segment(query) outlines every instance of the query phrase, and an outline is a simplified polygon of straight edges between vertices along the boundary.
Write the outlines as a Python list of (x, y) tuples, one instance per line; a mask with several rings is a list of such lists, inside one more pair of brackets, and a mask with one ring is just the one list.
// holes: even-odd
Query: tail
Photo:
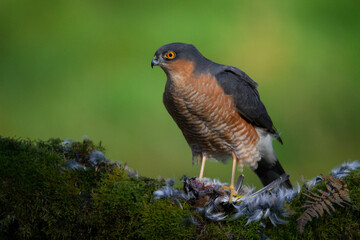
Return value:
[[(280, 177), (283, 174), (285, 174), (285, 172), (279, 161), (275, 160), (275, 164), (271, 164), (263, 158), (260, 158), (262, 159), (258, 162), (258, 166), (257, 169), (253, 171), (257, 174), (261, 181), (264, 186), (268, 185), (269, 184), (273, 181)], [(286, 188), (293, 188), (292, 185), (289, 180), (288, 180), (283, 183), (280, 185)]]

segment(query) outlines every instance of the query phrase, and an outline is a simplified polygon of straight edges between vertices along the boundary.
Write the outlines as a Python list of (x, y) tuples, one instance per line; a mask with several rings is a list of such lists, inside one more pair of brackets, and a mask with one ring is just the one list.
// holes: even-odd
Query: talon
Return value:
[(241, 196), (243, 195), (239, 195), (236, 191), (234, 185), (227, 186), (223, 185), (222, 184), (222, 188), (226, 190), (230, 190), (229, 203), (232, 203), (234, 197), (235, 199), (236, 200), (237, 200), (243, 197)]

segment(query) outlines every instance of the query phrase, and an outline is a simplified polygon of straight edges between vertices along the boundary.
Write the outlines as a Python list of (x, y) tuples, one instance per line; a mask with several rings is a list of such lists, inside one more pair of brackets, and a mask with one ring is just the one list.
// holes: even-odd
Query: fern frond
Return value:
[(324, 210), (321, 204), (320, 203), (316, 203), (315, 205), (314, 203), (313, 209), (314, 207), (314, 211), (315, 209), (319, 215), (322, 216), (323, 216)]
[(327, 208), (327, 204), (323, 201), (321, 201), (319, 202), (324, 210), (330, 215), (331, 215), (331, 213), (328, 207)]
[(345, 203), (349, 203), (351, 202), (348, 188), (347, 189), (347, 185), (340, 180), (334, 177), (330, 176), (326, 176), (326, 178), (329, 182), (336, 190), (339, 194), (341, 198), (341, 199), (345, 201)]
[(335, 212), (336, 211), (331, 202), (332, 201), (330, 201), (327, 199), (322, 200)]
[(316, 201), (320, 201), (321, 199), (320, 195), (319, 198), (314, 197), (312, 192), (306, 189), (305, 188), (305, 192), (302, 193), (303, 195), (307, 197)]
[(320, 189), (316, 189), (317, 192), (312, 192), (307, 189), (306, 188), (302, 194), (307, 198), (304, 205), (300, 208), (307, 208), (298, 219), (298, 231), (302, 234), (307, 223), (311, 221), (314, 217), (318, 218), (323, 216), (325, 212), (331, 215), (330, 209), (335, 212), (336, 211), (333, 204), (336, 204), (343, 208), (344, 206), (343, 204), (351, 205), (350, 200), (349, 191), (345, 183), (338, 179), (334, 177), (330, 176), (323, 176), (325, 184), (326, 191)]

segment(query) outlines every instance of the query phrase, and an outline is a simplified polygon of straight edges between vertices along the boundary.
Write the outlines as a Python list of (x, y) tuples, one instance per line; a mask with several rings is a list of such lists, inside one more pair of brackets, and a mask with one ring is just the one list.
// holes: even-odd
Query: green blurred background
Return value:
[[(164, 108), (162, 98), (166, 77), (160, 68), (150, 69), (150, 62), (157, 48), (169, 42), (181, 42), (192, 43), (207, 57), (213, 61), (238, 67), (259, 83), (260, 95), (284, 141), (284, 146), (274, 141), (274, 147), (280, 161), (294, 181), (300, 181), (302, 176), (309, 178), (328, 171), (344, 161), (358, 159), (360, 155), (360, 46), (360, 5), (358, 1), (149, 1), (9, 1), (1, 0), (0, 5), (0, 135), (37, 139), (46, 139), (56, 137), (80, 140), (85, 135), (96, 142), (101, 140), (107, 149), (107, 155), (110, 159), (128, 163), (131, 168), (138, 170), (141, 175), (179, 179), (184, 174), (191, 176), (198, 175), (199, 169), (191, 165), (191, 152), (179, 130)], [(228, 182), (231, 175), (231, 166), (213, 162), (206, 165), (205, 175)], [(260, 182), (250, 170), (245, 169), (246, 182), (260, 187)]]

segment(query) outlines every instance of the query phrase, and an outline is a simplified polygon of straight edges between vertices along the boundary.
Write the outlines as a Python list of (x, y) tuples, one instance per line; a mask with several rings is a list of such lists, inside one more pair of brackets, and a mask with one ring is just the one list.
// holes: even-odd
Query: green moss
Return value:
[(191, 214), (189, 206), (187, 204), (182, 211), (178, 204), (164, 200), (159, 200), (145, 206), (141, 215), (140, 222), (140, 228), (138, 232), (139, 237), (146, 239), (193, 239), (195, 236), (195, 226), (189, 222), (189, 218)]
[[(288, 224), (278, 226), (277, 228), (269, 228), (264, 232), (272, 239), (359, 239), (360, 237), (360, 193), (360, 170), (356, 170), (346, 177), (342, 179), (347, 185), (352, 203), (352, 206), (346, 206), (343, 208), (334, 204), (336, 211), (331, 213), (331, 215), (325, 214), (319, 218), (315, 218), (307, 224), (302, 235), (297, 234), (297, 219), (304, 211), (302, 207), (306, 199), (304, 195), (299, 195), (296, 199), (292, 201), (289, 207), (293, 213)], [(326, 190), (324, 183), (322, 182), (312, 189), (312, 191), (316, 191), (316, 189)]]
[(260, 236), (259, 231), (263, 231), (263, 228), (259, 227), (259, 223), (252, 223), (246, 226), (245, 225), (247, 221), (248, 220), (244, 217), (234, 221), (227, 221), (225, 226), (224, 229), (228, 234), (228, 235), (232, 236), (236, 239), (260, 239)]
[[(0, 139), (0, 165), (1, 187), (0, 202), (2, 217), (10, 217), (12, 221), (5, 222), (1, 221), (1, 227), (3, 231), (10, 233), (16, 228), (15, 237), (21, 238), (36, 237), (42, 236), (43, 227), (42, 222), (47, 220), (52, 221), (53, 211), (61, 212), (57, 215), (69, 214), (65, 206), (68, 194), (65, 196), (61, 193), (70, 192), (75, 195), (75, 190), (72, 188), (67, 189), (66, 185), (62, 184), (62, 178), (54, 166), (59, 163), (61, 159), (54, 153), (45, 149), (38, 149), (28, 140), (18, 141), (11, 139)], [(57, 198), (65, 203), (58, 206), (51, 204), (54, 199), (52, 197)], [(43, 216), (42, 219), (37, 219), (38, 216)]]
[[(70, 238), (85, 239), (261, 239), (261, 232), (272, 239), (327, 239), (331, 238), (346, 239), (353, 239), (360, 238), (359, 212), (360, 206), (360, 170), (355, 171), (345, 178), (353, 204), (344, 208), (336, 207), (336, 212), (314, 220), (307, 225), (302, 236), (297, 233), (297, 224), (296, 220), (305, 209), (301, 209), (306, 197), (300, 195), (286, 207), (293, 213), (289, 219), (289, 223), (274, 228), (269, 221), (263, 221), (267, 227), (260, 227), (259, 223), (254, 223), (244, 226), (247, 220), (245, 217), (232, 221), (228, 219), (221, 222), (210, 221), (197, 212), (186, 202), (182, 201), (183, 210), (178, 204), (171, 200), (154, 200), (153, 192), (165, 184), (153, 179), (142, 177), (138, 178), (130, 177), (125, 169), (110, 163), (103, 163), (95, 169), (88, 162), (90, 153), (95, 150), (105, 151), (101, 145), (96, 145), (88, 140), (71, 143), (71, 148), (64, 148), (60, 139), (52, 139), (48, 141), (36, 141), (6, 138), (0, 138), (0, 239), (66, 239)], [(87, 167), (85, 171), (81, 168), (75, 171), (64, 167), (70, 158)], [(322, 183), (315, 188), (325, 188)], [(190, 219), (195, 220), (198, 224), (194, 225)]]

